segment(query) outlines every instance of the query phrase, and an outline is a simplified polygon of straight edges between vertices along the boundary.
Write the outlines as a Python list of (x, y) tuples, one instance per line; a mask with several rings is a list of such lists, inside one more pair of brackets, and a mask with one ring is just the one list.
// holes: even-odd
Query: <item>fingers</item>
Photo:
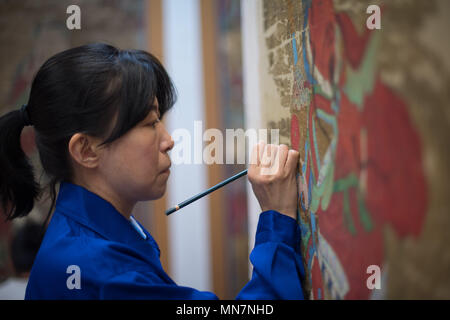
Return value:
[(285, 169), (287, 174), (295, 173), (296, 172), (299, 159), (299, 152), (292, 149), (290, 150), (289, 150), (286, 162)]
[(263, 141), (260, 141), (257, 146), (257, 158), (258, 156), (257, 162), (257, 166), (260, 166), (261, 164), (262, 159), (265, 151), (266, 145), (267, 144)]
[(271, 175), (281, 173), (289, 174), (296, 171), (299, 158), (299, 153), (294, 150), (289, 150), (288, 146), (284, 144), (279, 145), (267, 144), (263, 141), (261, 141), (253, 147), (250, 162), (250, 166), (253, 170), (258, 169), (262, 175)]
[(267, 146), (266, 144), (261, 160), (261, 164), (259, 164), (263, 167), (270, 167), (274, 165), (278, 149), (278, 146), (272, 144), (268, 144)]
[(250, 166), (260, 166), (262, 157), (264, 152), (265, 146), (266, 145), (264, 141), (261, 141), (253, 147), (250, 159)]
[(289, 150), (288, 146), (284, 144), (282, 144), (279, 146), (278, 155), (278, 159), (280, 168), (284, 168), (286, 164), (287, 159)]

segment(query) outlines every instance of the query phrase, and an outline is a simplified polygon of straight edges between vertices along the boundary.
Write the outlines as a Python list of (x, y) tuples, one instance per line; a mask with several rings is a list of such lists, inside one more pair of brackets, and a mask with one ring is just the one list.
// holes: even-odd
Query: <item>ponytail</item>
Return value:
[(0, 117), (0, 203), (7, 220), (25, 216), (33, 209), (34, 200), (38, 198), (40, 193), (40, 186), (35, 180), (33, 168), (21, 147), (21, 133), (25, 125), (30, 124), (27, 117), (26, 108), (23, 107), (19, 110), (12, 111)]

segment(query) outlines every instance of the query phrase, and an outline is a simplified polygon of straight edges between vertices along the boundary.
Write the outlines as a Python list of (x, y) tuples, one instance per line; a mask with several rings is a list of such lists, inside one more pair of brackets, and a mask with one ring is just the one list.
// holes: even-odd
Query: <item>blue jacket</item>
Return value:
[[(218, 299), (215, 294), (177, 285), (166, 273), (161, 266), (158, 246), (150, 234), (132, 218), (128, 220), (122, 215), (108, 202), (97, 195), (80, 186), (62, 181), (56, 203), (55, 210), (36, 258), (31, 272), (26, 292), (25, 299)], [(236, 297), (239, 299), (304, 299), (300, 280), (304, 273), (300, 252), (300, 229), (295, 220), (275, 211), (267, 211), (260, 214), (256, 233), (255, 246), (250, 255), (250, 260), (254, 267), (251, 279)]]

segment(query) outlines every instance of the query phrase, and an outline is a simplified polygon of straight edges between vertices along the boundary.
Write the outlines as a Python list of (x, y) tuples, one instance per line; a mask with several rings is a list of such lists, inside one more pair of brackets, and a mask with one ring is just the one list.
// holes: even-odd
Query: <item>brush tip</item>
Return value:
[(178, 210), (179, 210), (179, 206), (178, 205), (169, 209), (164, 213), (167, 215), (169, 215), (174, 212)]

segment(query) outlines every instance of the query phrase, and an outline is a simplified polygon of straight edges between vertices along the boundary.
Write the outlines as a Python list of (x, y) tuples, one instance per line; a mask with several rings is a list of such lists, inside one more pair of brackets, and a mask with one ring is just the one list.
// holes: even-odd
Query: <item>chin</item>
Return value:
[(166, 184), (164, 187), (158, 190), (153, 190), (151, 194), (149, 199), (147, 200), (157, 200), (163, 197), (166, 192)]

